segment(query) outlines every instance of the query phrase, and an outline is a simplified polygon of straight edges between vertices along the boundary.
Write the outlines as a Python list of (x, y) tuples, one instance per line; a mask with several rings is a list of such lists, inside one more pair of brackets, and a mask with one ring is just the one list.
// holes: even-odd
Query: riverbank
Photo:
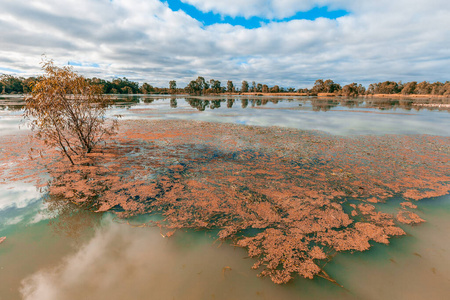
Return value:
[[(440, 95), (422, 94), (424, 95), (412, 94), (407, 95), (399, 94), (374, 94), (366, 95), (348, 96), (331, 93), (317, 93), (319, 94), (290, 92), (282, 93), (241, 92), (235, 93), (211, 93), (198, 95), (192, 94), (185, 94), (181, 93), (177, 94), (162, 94), (158, 93), (136, 94), (105, 94), (112, 97), (141, 96), (150, 96), (173, 97), (185, 97), (208, 96), (249, 96), (272, 97), (300, 97), (335, 98), (360, 98), (367, 99), (374, 98), (389, 99), (387, 98), (396, 99), (421, 100), (438, 100), (444, 104), (450, 104), (450, 95)], [(1, 94), (0, 98), (14, 98), (18, 99), (26, 97), (26, 94)]]
[[(441, 99), (450, 102), (450, 95), (422, 95), (412, 94), (408, 95), (398, 94), (372, 94), (368, 95), (359, 95), (355, 97), (368, 98), (379, 98), (412, 99)], [(332, 97), (350, 97), (333, 93), (317, 93), (319, 94), (303, 93), (292, 92), (290, 93), (270, 93), (248, 92), (246, 93), (231, 93), (231, 95), (237, 95), (260, 96), (282, 96), (291, 97), (300, 96), (304, 97), (306, 96), (322, 98), (327, 97), (325, 98)]]

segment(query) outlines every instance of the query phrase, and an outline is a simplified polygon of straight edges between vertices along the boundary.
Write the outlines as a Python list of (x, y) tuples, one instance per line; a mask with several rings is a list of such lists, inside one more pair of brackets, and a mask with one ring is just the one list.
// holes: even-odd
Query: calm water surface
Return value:
[[(179, 232), (171, 239), (162, 238), (158, 229), (134, 227), (116, 220), (109, 214), (100, 215), (61, 205), (56, 211), (45, 202), (47, 195), (41, 194), (31, 183), (16, 182), (0, 185), (0, 236), (7, 236), (7, 240), (0, 245), (0, 299), (275, 299), (447, 299), (450, 294), (450, 241), (447, 236), (450, 231), (450, 196), (420, 201), (418, 212), (427, 222), (419, 226), (402, 226), (409, 236), (391, 240), (390, 246), (377, 244), (369, 251), (361, 253), (340, 253), (326, 266), (326, 271), (346, 288), (341, 288), (323, 279), (308, 280), (299, 278), (284, 286), (276, 286), (268, 278), (260, 279), (251, 268), (254, 261), (247, 259), (245, 250), (215, 241), (214, 232)], [(108, 115), (120, 114), (125, 119), (183, 119), (265, 126), (278, 126), (308, 130), (312, 129), (338, 135), (373, 134), (426, 134), (450, 136), (450, 116), (447, 110), (414, 108), (408, 101), (385, 99), (378, 101), (359, 99), (339, 99), (256, 97), (161, 97), (123, 96), (118, 98), (115, 106), (108, 111)], [(23, 110), (22, 97), (2, 97), (0, 101), (0, 144), (9, 135), (28, 130), (21, 118)], [(381, 208), (388, 212), (396, 207), (401, 199), (394, 199)], [(136, 224), (146, 220), (144, 216), (131, 221)]]

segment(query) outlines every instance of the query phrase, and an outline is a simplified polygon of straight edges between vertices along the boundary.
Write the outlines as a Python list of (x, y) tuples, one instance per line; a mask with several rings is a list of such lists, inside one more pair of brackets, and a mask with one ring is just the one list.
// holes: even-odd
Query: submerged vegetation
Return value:
[[(42, 158), (16, 165), (14, 172), (3, 172), (3, 178), (30, 178), (30, 172), (41, 172), (47, 169), (52, 178), (48, 186), (49, 195), (101, 213), (109, 210), (122, 218), (143, 214), (157, 214), (164, 219), (146, 224), (160, 227), (163, 236), (167, 237), (176, 234), (177, 229), (191, 228), (204, 230), (217, 229), (219, 239), (232, 241), (235, 245), (246, 248), (250, 257), (255, 259), (254, 269), (261, 269), (260, 276), (268, 276), (276, 283), (288, 283), (296, 274), (309, 279), (319, 275), (332, 281), (323, 268), (338, 251), (367, 251), (374, 242), (388, 244), (391, 237), (405, 235), (398, 222), (413, 224), (424, 221), (414, 212), (416, 200), (447, 194), (450, 188), (449, 159), (449, 138), (418, 135), (410, 136), (371, 136), (343, 137), (327, 135), (320, 132), (189, 121), (135, 121), (122, 121), (119, 134), (104, 147), (86, 155), (77, 165), (68, 169), (68, 162), (56, 159), (51, 152)], [(393, 214), (382, 212), (376, 204), (399, 195), (407, 200)], [(16, 141), (11, 140), (5, 152), (14, 157), (20, 149)], [(7, 156), (0, 159), (0, 167), (4, 159), (11, 159)]]
[[(400, 136), (396, 135), (343, 137), (329, 135), (316, 131), (305, 131), (275, 127), (265, 127), (178, 120), (124, 121), (118, 130), (118, 121), (107, 123), (104, 116), (110, 101), (102, 87), (78, 75), (69, 67), (58, 68), (49, 60), (43, 63), (45, 75), (34, 84), (26, 103), (25, 115), (29, 118), (38, 139), (32, 141), (34, 149), (47, 146), (48, 152), (30, 152), (31, 161), (25, 159), (24, 137), (14, 137), (5, 143), (0, 162), (0, 175), (5, 181), (36, 180), (39, 188), (46, 188), (49, 207), (60, 216), (60, 220), (75, 218), (71, 211), (85, 209), (100, 213), (109, 211), (124, 219), (143, 214), (159, 217), (157, 221), (150, 221), (144, 225), (160, 227), (162, 237), (170, 237), (180, 229), (216, 230), (218, 239), (246, 249), (255, 262), (252, 268), (260, 270), (259, 276), (267, 276), (277, 284), (287, 283), (296, 276), (312, 279), (317, 275), (337, 284), (325, 271), (325, 266), (340, 251), (367, 251), (375, 243), (389, 244), (391, 238), (407, 234), (398, 223), (413, 225), (426, 221), (415, 212), (418, 200), (448, 194), (450, 190), (450, 138), (425, 135)], [(364, 87), (355, 84), (347, 89), (330, 81), (316, 81), (315, 92), (338, 93), (343, 90), (362, 92)], [(189, 86), (190, 93), (212, 89), (215, 94), (220, 88), (220, 82), (210, 81), (210, 85), (201, 79)], [(378, 204), (396, 197), (404, 198), (395, 213), (385, 213)], [(221, 100), (210, 101), (193, 97), (186, 102), (200, 110), (207, 106), (220, 107)], [(369, 87), (369, 91), (388, 91), (384, 84)], [(225, 91), (232, 93), (236, 89), (230, 80)], [(58, 158), (57, 152), (62, 152), (69, 161)], [(233, 107), (233, 99), (226, 99), (227, 107)], [(171, 82), (170, 89), (176, 91), (176, 82)], [(388, 84), (389, 88), (398, 88), (398, 84)], [(75, 217), (77, 225), (84, 222)], [(176, 99), (169, 104), (176, 107)]]

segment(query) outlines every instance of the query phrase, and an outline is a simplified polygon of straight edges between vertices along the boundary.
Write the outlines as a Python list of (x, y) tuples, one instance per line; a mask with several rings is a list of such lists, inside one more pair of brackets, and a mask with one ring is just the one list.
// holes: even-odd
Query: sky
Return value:
[(176, 80), (179, 88), (198, 76), (219, 80), (225, 85), (227, 80), (232, 80), (238, 87), (243, 80), (265, 84), (299, 88), (311, 87), (316, 79), (330, 79), (342, 84), (354, 82), (366, 84), (383, 81), (450, 81), (450, 1), (444, 0), (194, 0), (0, 0), (0, 73), (26, 77), (41, 74), (40, 63), (44, 54), (59, 66), (71, 64), (77, 72), (88, 77), (98, 77), (109, 80), (116, 77), (124, 77), (141, 83), (147, 82), (154, 86), (167, 87), (170, 80)]

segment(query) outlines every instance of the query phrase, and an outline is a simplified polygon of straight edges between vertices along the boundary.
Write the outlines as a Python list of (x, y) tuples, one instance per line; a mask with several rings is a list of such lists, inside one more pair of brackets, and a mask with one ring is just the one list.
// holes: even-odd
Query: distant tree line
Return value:
[(298, 91), (294, 88), (288, 88), (280, 87), (277, 85), (270, 87), (265, 84), (257, 83), (253, 80), (251, 87), (247, 81), (242, 81), (240, 89), (230, 80), (227, 81), (226, 86), (222, 86), (220, 80), (211, 79), (207, 82), (204, 77), (199, 76), (197, 79), (193, 80), (184, 88), (184, 92), (190, 94), (196, 95), (207, 94), (236, 93), (245, 93), (249, 92), (258, 93), (279, 93), (294, 92)]
[[(86, 79), (89, 84), (100, 87), (104, 94), (165, 94), (177, 91), (171, 89), (154, 87), (148, 83), (144, 83), (141, 85), (137, 82), (131, 81), (124, 77), (122, 78), (116, 78), (110, 81), (94, 77)], [(32, 77), (26, 78), (3, 74), (4, 75), (0, 75), (0, 94), (23, 94), (30, 93), (35, 84), (43, 80), (43, 77)], [(176, 89), (176, 82), (175, 87)]]
[[(219, 80), (211, 79), (208, 82), (204, 77), (200, 76), (190, 82), (185, 88), (178, 88), (175, 80), (169, 81), (169, 88), (162, 88), (154, 87), (147, 83), (140, 84), (137, 82), (131, 81), (126, 78), (116, 78), (110, 81), (94, 77), (85, 79), (91, 84), (100, 86), (104, 94), (177, 94), (184, 93), (195, 95), (236, 93), (297, 93), (311, 95), (315, 95), (323, 93), (345, 96), (372, 95), (376, 94), (431, 95), (450, 95), (450, 81), (432, 83), (425, 81), (419, 83), (415, 81), (405, 83), (399, 82), (388, 81), (370, 84), (367, 89), (359, 83), (352, 83), (342, 86), (330, 79), (325, 80), (321, 79), (316, 80), (312, 89), (302, 88), (297, 89), (292, 87), (287, 88), (276, 85), (270, 87), (266, 84), (258, 83), (254, 81), (250, 82), (243, 80), (240, 86), (236, 85), (229, 79), (223, 87)], [(5, 94), (17, 94), (30, 93), (34, 85), (43, 79), (40, 77), (32, 77), (26, 78), (3, 74), (0, 77), (0, 93)]]
[(396, 94), (411, 95), (415, 94), (420, 95), (450, 95), (450, 81), (446, 81), (445, 83), (437, 82), (432, 83), (425, 81), (418, 83), (414, 81), (407, 83), (388, 81), (370, 84), (367, 89), (363, 86), (361, 84), (355, 83), (348, 84), (342, 87), (340, 84), (336, 83), (329, 79), (325, 81), (321, 79), (315, 81), (315, 83), (312, 89), (300, 89), (297, 91), (310, 94), (328, 93), (346, 96), (368, 95), (381, 94)]
[(208, 82), (200, 75), (197, 79), (193, 80), (184, 88), (184, 92), (196, 95), (207, 94), (234, 93), (238, 92), (243, 93), (301, 93), (311, 95), (315, 95), (323, 93), (346, 96), (368, 95), (379, 94), (397, 94), (410, 95), (414, 94), (425, 95), (450, 95), (450, 80), (444, 83), (438, 82), (431, 83), (426, 81), (418, 83), (416, 81), (405, 83), (388, 81), (370, 84), (367, 89), (359, 83), (352, 83), (342, 86), (330, 79), (325, 80), (321, 79), (316, 80), (313, 87), (310, 89), (307, 88), (297, 89), (291, 87), (286, 88), (275, 85), (271, 87), (265, 84), (257, 83), (254, 80), (250, 86), (248, 81), (242, 81), (240, 89), (235, 86), (231, 80), (227, 81), (227, 85), (222, 87), (220, 81), (212, 79)]

